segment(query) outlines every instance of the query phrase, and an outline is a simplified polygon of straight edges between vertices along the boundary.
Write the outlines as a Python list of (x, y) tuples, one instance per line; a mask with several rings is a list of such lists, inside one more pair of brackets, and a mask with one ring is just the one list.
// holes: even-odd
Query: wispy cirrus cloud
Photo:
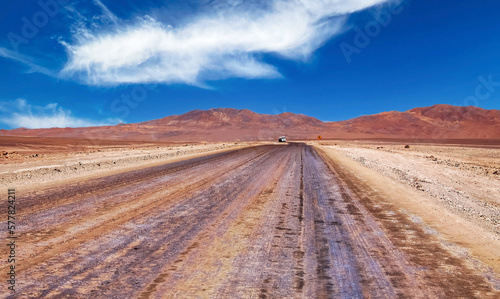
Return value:
[(11, 59), (15, 61), (19, 62), (27, 66), (28, 68), (28, 73), (33, 73), (35, 72), (44, 74), (53, 77), (57, 77), (59, 72), (53, 71), (45, 67), (39, 65), (31, 58), (14, 51), (7, 49), (3, 47), (0, 47), (0, 57)]
[(100, 0), (94, 0), (93, 2), (99, 7), (102, 9), (104, 15), (112, 22), (116, 24), (117, 24), (118, 19)]
[(61, 107), (56, 103), (51, 103), (44, 106), (40, 106), (28, 104), (25, 99), (16, 99), (18, 100), (7, 102), (0, 102), (0, 110), (1, 114), (0, 118), (0, 122), (6, 124), (12, 128), (18, 128), (22, 127), (32, 129), (40, 128), (65, 127), (81, 127), (98, 126), (113, 125), (124, 122), (118, 119), (108, 119), (101, 121), (96, 121), (83, 118), (79, 118), (72, 115), (71, 111)]
[[(258, 1), (216, 1), (213, 9), (194, 17), (176, 28), (146, 15), (132, 25), (117, 27), (111, 32), (104, 33), (84, 28), (75, 31), (72, 43), (64, 42), (69, 58), (62, 71), (65, 76), (76, 77), (91, 85), (113, 85), (127, 83), (180, 83), (194, 85), (203, 85), (206, 80), (215, 80), (227, 78), (276, 78), (281, 76), (276, 67), (262, 60), (259, 55), (270, 54), (296, 61), (305, 60), (318, 48), (333, 36), (342, 32), (346, 17), (352, 13), (391, 0), (270, 0), (263, 5)], [(101, 1), (95, 0), (96, 4), (101, 7), (105, 15), (117, 25), (118, 20)]]

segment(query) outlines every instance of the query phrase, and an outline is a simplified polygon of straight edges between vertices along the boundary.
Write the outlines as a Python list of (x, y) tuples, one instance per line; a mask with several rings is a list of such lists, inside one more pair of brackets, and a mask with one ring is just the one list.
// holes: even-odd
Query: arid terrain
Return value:
[[(1, 137), (0, 182), (5, 193), (8, 188), (16, 188), (18, 224), (17, 298), (43, 297), (52, 298), (342, 298), (498, 298), (500, 294), (500, 148), (495, 142), (411, 143), (399, 140), (347, 140), (297, 141), (281, 144), (271, 142), (193, 143), (171, 143), (49, 138)], [(1, 260), (2, 273), (6, 273), (6, 260)], [(6, 208), (0, 216), (6, 218)]]
[(0, 2), (0, 81), (0, 239), (0, 299), (414, 299), (500, 299), (500, 0), (476, 1), (346, 0), (93, 0), (89, 1), (63, 0), (4, 1)]
[(261, 114), (245, 109), (219, 108), (207, 110), (194, 110), (181, 115), (174, 115), (150, 121), (112, 126), (77, 128), (64, 128), (0, 130), (0, 136), (53, 137), (128, 140), (155, 142), (189, 142), (208, 142), (275, 141), (277, 136), (285, 135), (295, 140), (306, 139), (316, 139), (318, 135), (328, 139), (399, 138), (418, 140), (469, 139), (500, 140), (500, 110), (488, 110), (471, 106), (465, 107), (439, 104), (430, 107), (416, 108), (403, 112), (393, 111), (363, 116), (348, 120), (333, 122), (324, 122), (309, 116), (287, 112), (275, 115)]

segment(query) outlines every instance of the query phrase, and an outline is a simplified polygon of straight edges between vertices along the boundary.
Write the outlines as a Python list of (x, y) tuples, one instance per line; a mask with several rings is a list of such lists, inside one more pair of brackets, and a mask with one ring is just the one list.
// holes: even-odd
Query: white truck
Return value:
[(281, 136), (280, 138), (279, 136), (278, 142), (286, 142), (286, 137), (285, 136)]

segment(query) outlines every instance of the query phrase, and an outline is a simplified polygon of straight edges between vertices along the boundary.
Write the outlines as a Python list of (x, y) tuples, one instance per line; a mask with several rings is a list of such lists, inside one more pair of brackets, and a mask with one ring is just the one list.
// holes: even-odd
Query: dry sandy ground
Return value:
[[(18, 294), (10, 297), (87, 298), (387, 298), (401, 297), (424, 298), (498, 298), (500, 294), (499, 186), (498, 165), (500, 148), (482, 146), (411, 145), (407, 150), (402, 143), (329, 141), (289, 144), (145, 144), (130, 142), (83, 143), (79, 140), (0, 139), (4, 155), (0, 180), (7, 187), (15, 187), (20, 220), (17, 232), (19, 237)], [(6, 261), (2, 258), (0, 266), (2, 273), (6, 273)], [(5, 210), (0, 216), (6, 218)]]
[(417, 222), (421, 222), (435, 232), (448, 246), (461, 245), (454, 248), (465, 258), (473, 256), (500, 274), (500, 147), (491, 145), (482, 146), (478, 145), (411, 144), (409, 148), (405, 148), (405, 143), (366, 141), (331, 141), (316, 143), (332, 158), (349, 172), (358, 183), (365, 185), (384, 202), (391, 203), (398, 209), (409, 215)]
[(131, 170), (143, 167), (150, 166), (192, 158), (206, 154), (259, 144), (260, 143), (208, 143), (204, 142), (196, 143), (177, 143), (92, 140), (87, 139), (52, 138), (0, 137), (0, 187), (14, 187), (26, 189), (44, 188), (72, 181), (98, 177)]

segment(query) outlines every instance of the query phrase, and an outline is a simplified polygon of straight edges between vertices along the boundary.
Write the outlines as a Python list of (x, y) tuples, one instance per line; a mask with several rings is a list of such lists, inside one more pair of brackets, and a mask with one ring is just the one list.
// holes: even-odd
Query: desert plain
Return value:
[[(17, 298), (305, 298), (498, 298), (500, 294), (500, 142), (493, 141), (365, 139), (353, 140), (291, 140), (283, 144), (272, 142), (197, 142), (186, 143), (98, 140), (78, 138), (0, 137), (0, 182), (2, 189), (15, 188), (17, 211)], [(7, 262), (1, 259), (2, 274), (7, 271)], [(2, 219), (7, 217), (6, 209), (2, 209)]]

